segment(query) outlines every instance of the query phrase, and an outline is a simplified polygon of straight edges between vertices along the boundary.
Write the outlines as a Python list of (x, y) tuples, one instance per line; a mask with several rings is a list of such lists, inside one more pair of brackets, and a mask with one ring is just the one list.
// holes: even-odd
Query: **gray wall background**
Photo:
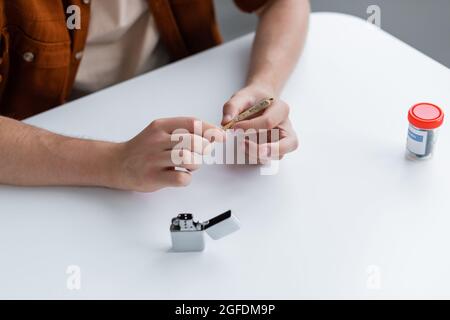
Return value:
[[(366, 19), (368, 15), (366, 11), (369, 5), (378, 5), (381, 9), (381, 27), (386, 31), (450, 68), (450, 0), (311, 0), (312, 12), (327, 11), (347, 13)], [(223, 35), (226, 41), (233, 39), (254, 30), (256, 25), (256, 18), (252, 15), (241, 13), (234, 5), (232, 0), (215, 0), (217, 14)]]

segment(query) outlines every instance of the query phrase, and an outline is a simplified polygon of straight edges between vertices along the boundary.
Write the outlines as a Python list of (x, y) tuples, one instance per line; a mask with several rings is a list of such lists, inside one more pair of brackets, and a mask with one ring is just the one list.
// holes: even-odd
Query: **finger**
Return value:
[(173, 150), (177, 149), (178, 150), (185, 149), (196, 153), (202, 155), (208, 153), (208, 148), (207, 148), (210, 144), (209, 140), (203, 137), (193, 134), (171, 134), (170, 140), (165, 147), (165, 150)]
[(281, 101), (277, 101), (266, 109), (263, 114), (259, 116), (252, 119), (240, 121), (233, 127), (236, 129), (241, 129), (245, 130), (250, 129), (273, 129), (288, 118), (289, 112), (289, 108), (287, 104)]
[(165, 186), (182, 187), (189, 185), (191, 183), (192, 177), (191, 173), (187, 172), (170, 169), (164, 171), (162, 171), (159, 176), (160, 180)]
[[(270, 160), (265, 158), (267, 158), (268, 157), (261, 156), (261, 145), (258, 144), (253, 141), (249, 140), (245, 140), (247, 141), (244, 141), (244, 148), (245, 152), (248, 156), (249, 165), (250, 164), (261, 164), (266, 162)], [(264, 159), (266, 161), (261, 161)]]
[(223, 108), (223, 112), (222, 125), (224, 125), (228, 123), (235, 117), (245, 110), (249, 108), (256, 103), (256, 98), (246, 95), (235, 95), (227, 102), (225, 104)]
[(222, 141), (224, 137), (224, 131), (220, 128), (208, 123), (195, 118), (189, 117), (179, 117), (177, 118), (170, 118), (160, 119), (154, 120), (150, 126), (164, 131), (170, 134), (175, 133), (193, 133), (200, 136), (204, 136), (208, 131), (209, 136), (213, 136)]
[(273, 145), (278, 144), (279, 152), (281, 156), (283, 156), (291, 152), (295, 151), (298, 147), (299, 146), (299, 142), (296, 136), (294, 135), (289, 135), (276, 142), (271, 143), (271, 145)]
[(258, 155), (258, 144), (250, 140), (243, 140), (241, 150), (245, 153), (247, 157), (246, 162), (248, 164), (259, 164)]
[(296, 136), (287, 136), (276, 142), (261, 144), (259, 145), (252, 141), (246, 140), (245, 143), (246, 146), (245, 151), (249, 155), (249, 159), (251, 159), (260, 163), (265, 163), (271, 160), (278, 160), (282, 159), (285, 155), (297, 149), (298, 147), (298, 141)]
[[(200, 165), (198, 164), (182, 164), (175, 167), (177, 168), (181, 168), (185, 169), (189, 172), (193, 172), (198, 170), (200, 169)], [(173, 167), (168, 167), (171, 168)]]
[(191, 152), (187, 150), (176, 150), (168, 151), (162, 154), (162, 162), (161, 164), (165, 167), (179, 167), (194, 171), (199, 169), (199, 166), (202, 164), (203, 160), (202, 156), (196, 153)]

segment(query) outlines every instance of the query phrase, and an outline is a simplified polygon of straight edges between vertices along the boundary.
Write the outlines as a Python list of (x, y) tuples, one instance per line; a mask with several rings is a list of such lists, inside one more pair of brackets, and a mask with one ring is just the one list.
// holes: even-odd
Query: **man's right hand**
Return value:
[[(188, 185), (192, 178), (192, 172), (198, 169), (198, 165), (193, 163), (194, 153), (203, 155), (208, 146), (212, 142), (203, 137), (208, 129), (208, 136), (214, 136), (217, 141), (223, 140), (225, 134), (223, 130), (194, 118), (168, 118), (155, 120), (139, 134), (129, 141), (118, 145), (117, 150), (116, 174), (112, 187), (121, 189), (145, 192), (152, 192), (167, 187), (179, 187)], [(178, 129), (184, 129), (183, 139), (189, 138), (193, 142), (188, 148), (177, 151), (183, 160), (183, 164), (174, 164), (172, 157), (172, 150), (179, 148), (179, 141), (172, 141), (171, 134)], [(195, 132), (194, 128), (199, 128), (201, 123), (201, 132)], [(175, 170), (175, 167), (183, 167), (185, 171)]]
[[(156, 120), (130, 141), (119, 143), (73, 138), (57, 134), (11, 119), (0, 116), (0, 184), (24, 186), (99, 186), (132, 191), (151, 192), (168, 186), (185, 186), (190, 183), (192, 172), (198, 169), (198, 165), (190, 161), (195, 153), (202, 154), (210, 142), (202, 137), (214, 137), (216, 141), (224, 140), (224, 131), (210, 124), (191, 118), (172, 118)], [(180, 133), (172, 134), (177, 129), (184, 131), (182, 144), (172, 138), (180, 137)], [(172, 149), (177, 151), (175, 160), (184, 160), (181, 164), (172, 162)], [(175, 170), (175, 167), (182, 167), (186, 172)], [(189, 138), (192, 143), (188, 144), (184, 143)]]

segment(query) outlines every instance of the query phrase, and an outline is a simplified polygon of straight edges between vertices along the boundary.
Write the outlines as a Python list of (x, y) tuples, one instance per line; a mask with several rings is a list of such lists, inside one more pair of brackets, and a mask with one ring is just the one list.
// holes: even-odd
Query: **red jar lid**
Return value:
[(433, 104), (429, 103), (420, 103), (413, 106), (409, 111), (408, 115), (408, 119), (411, 124), (417, 128), (422, 129), (435, 129), (441, 126), (443, 122), (444, 118), (444, 114), (441, 108)]

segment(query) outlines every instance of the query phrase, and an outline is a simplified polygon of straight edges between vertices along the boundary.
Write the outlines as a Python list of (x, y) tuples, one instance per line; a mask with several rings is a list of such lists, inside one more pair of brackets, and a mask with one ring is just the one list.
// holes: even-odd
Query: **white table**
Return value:
[[(304, 55), (285, 90), (284, 99), (292, 105), (292, 118), (301, 140), (300, 149), (283, 160), (278, 175), (261, 177), (258, 167), (206, 166), (196, 173), (192, 185), (182, 189), (168, 189), (151, 195), (94, 188), (30, 188), (0, 187), (0, 298), (106, 298), (207, 299), (230, 298), (367, 298), (450, 297), (450, 133), (448, 124), (441, 131), (435, 158), (427, 162), (413, 163), (404, 159), (408, 107), (417, 102), (430, 101), (447, 108), (450, 104), (450, 70), (364, 21), (346, 15), (324, 13), (313, 15), (309, 37)], [(248, 36), (27, 120), (27, 122), (65, 134), (111, 140), (124, 140), (133, 136), (155, 118), (190, 114), (215, 123), (220, 121), (222, 104), (243, 83), (252, 37)], [(230, 208), (241, 220), (242, 230), (219, 241), (209, 240), (204, 253), (170, 253), (169, 220), (180, 212), (193, 212), (200, 220), (209, 218)], [(81, 267), (81, 290), (68, 290), (66, 269), (70, 264)], [(180, 106), (181, 99), (193, 102), (186, 106)]]

